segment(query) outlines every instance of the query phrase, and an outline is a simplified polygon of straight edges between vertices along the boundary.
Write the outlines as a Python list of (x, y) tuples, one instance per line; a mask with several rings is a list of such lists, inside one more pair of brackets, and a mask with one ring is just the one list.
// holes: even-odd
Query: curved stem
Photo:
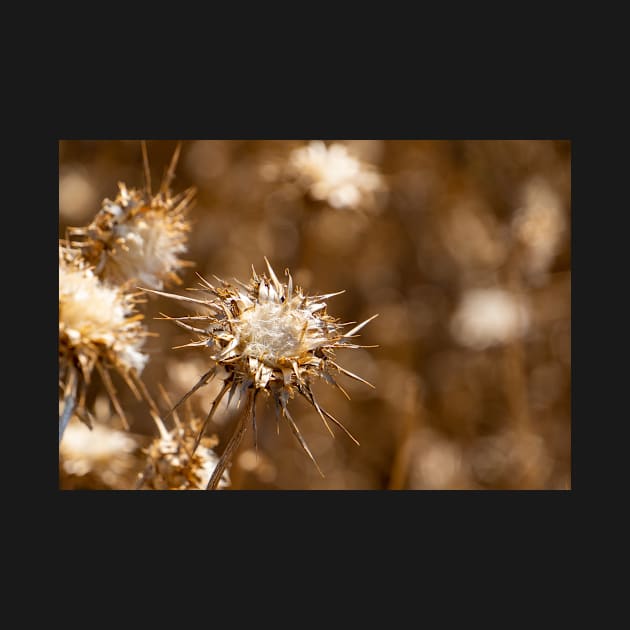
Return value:
[(230, 463), (243, 438), (248, 426), (248, 422), (253, 413), (254, 403), (255, 397), (254, 392), (250, 390), (244, 413), (240, 417), (235, 429), (226, 446), (214, 470), (206, 488), (208, 490), (212, 490), (216, 489), (226, 468)]

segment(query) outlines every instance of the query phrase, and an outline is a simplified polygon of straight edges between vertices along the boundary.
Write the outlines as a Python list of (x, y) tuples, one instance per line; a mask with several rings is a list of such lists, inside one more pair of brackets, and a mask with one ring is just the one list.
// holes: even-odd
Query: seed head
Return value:
[(477, 350), (483, 350), (489, 347), (506, 343), (523, 335), (527, 332), (530, 318), (529, 310), (524, 300), (517, 295), (505, 290), (497, 288), (488, 288), (484, 289), (470, 289), (463, 295), (459, 305), (451, 320), (451, 331), (456, 340), (464, 345)]
[[(218, 457), (212, 448), (219, 442), (215, 436), (202, 439), (197, 449), (194, 448), (196, 438), (201, 428), (201, 420), (195, 419), (183, 425), (178, 421), (176, 427), (170, 432), (160, 426), (160, 437), (154, 439), (148, 448), (143, 451), (147, 458), (147, 464), (141, 484), (148, 489), (161, 490), (199, 490), (205, 488), (218, 461)], [(227, 487), (231, 483), (227, 471), (223, 474), (219, 487)]]
[(373, 166), (364, 163), (349, 153), (346, 145), (335, 143), (327, 147), (322, 141), (314, 141), (305, 146), (297, 149), (290, 154), (287, 169), (288, 176), (296, 181), (315, 201), (324, 201), (334, 208), (341, 209), (369, 209), (374, 207), (377, 193), (386, 190), (383, 179)]
[(125, 416), (118, 404), (108, 370), (113, 367), (123, 376), (133, 391), (137, 392), (132, 380), (141, 374), (148, 357), (140, 351), (148, 333), (141, 323), (143, 316), (135, 311), (136, 297), (120, 288), (104, 285), (77, 251), (60, 244), (59, 249), (59, 369), (65, 397), (69, 396), (78, 403), (76, 410), (79, 414), (83, 408), (86, 387), (89, 383), (94, 367), (99, 371), (120, 416), (126, 422)]
[(108, 283), (120, 285), (131, 280), (152, 288), (161, 289), (166, 282), (182, 283), (177, 274), (180, 268), (191, 264), (177, 257), (187, 251), (187, 237), (191, 227), (185, 218), (195, 193), (193, 188), (173, 197), (169, 189), (169, 182), (173, 176), (178, 154), (177, 150), (159, 193), (152, 195), (148, 187), (144, 190), (130, 189), (123, 183), (119, 183), (119, 193), (114, 201), (105, 198), (101, 208), (91, 223), (86, 228), (69, 228), (69, 235), (76, 239), (72, 245), (80, 248), (83, 256), (94, 268), (94, 273)]
[(75, 485), (75, 478), (82, 478), (78, 482), (81, 487), (89, 485), (114, 489), (123, 489), (132, 484), (138, 464), (134, 454), (138, 448), (137, 440), (128, 433), (113, 429), (99, 422), (94, 422), (91, 430), (77, 420), (73, 420), (69, 424), (59, 449), (60, 463), (60, 473), (66, 482)]
[(557, 253), (566, 230), (566, 223), (560, 198), (545, 181), (535, 178), (528, 182), (523, 191), (524, 204), (515, 214), (512, 223), (512, 229), (517, 239), (524, 247), (526, 272), (534, 278), (543, 278), (550, 267)]
[(185, 345), (207, 348), (214, 365), (177, 405), (216, 375), (219, 365), (227, 372), (224, 386), (213, 406), (209, 418), (223, 394), (229, 389), (228, 405), (235, 392), (241, 397), (248, 391), (254, 396), (262, 391), (274, 401), (277, 417), (285, 417), (304, 449), (311, 456), (287, 407), (287, 403), (297, 392), (315, 408), (327, 428), (332, 433), (327, 418), (356, 441), (332, 415), (321, 408), (315, 399), (311, 386), (315, 379), (320, 378), (344, 391), (333, 376), (341, 373), (372, 386), (360, 377), (346, 370), (335, 361), (335, 350), (343, 348), (360, 348), (350, 341), (355, 333), (376, 316), (370, 318), (347, 332), (342, 331), (347, 326), (327, 314), (327, 299), (344, 292), (313, 296), (306, 296), (299, 287), (295, 287), (291, 276), (286, 269), (287, 283), (281, 284), (266, 258), (269, 275), (258, 275), (254, 269), (249, 283), (237, 287), (220, 280), (216, 287), (200, 276), (202, 289), (210, 296), (205, 300), (154, 291), (161, 295), (195, 305), (202, 313), (190, 316), (165, 318), (198, 335), (198, 340)]

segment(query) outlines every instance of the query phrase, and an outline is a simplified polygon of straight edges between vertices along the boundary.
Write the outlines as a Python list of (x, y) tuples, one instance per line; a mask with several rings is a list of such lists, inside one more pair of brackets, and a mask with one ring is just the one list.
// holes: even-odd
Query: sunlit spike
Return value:
[(326, 420), (323, 414), (321, 409), (317, 403), (313, 395), (309, 391), (308, 395), (300, 388), (300, 394), (315, 408), (323, 422), (330, 434), (333, 438), (335, 437), (333, 432), (330, 426)]
[(288, 303), (291, 299), (293, 294), (293, 281), (292, 277), (288, 268), (285, 269), (285, 274), (288, 278), (287, 291), (287, 299)]
[(342, 337), (346, 338), (351, 336), (357, 332), (374, 319), (380, 315), (376, 314), (374, 315), (358, 325), (348, 332), (342, 335)]
[(375, 386), (353, 373), (343, 368), (331, 360), (328, 362), (341, 372), (354, 379), (365, 384), (374, 389), (375, 389)]
[(336, 386), (345, 396), (348, 400), (351, 400), (351, 397), (343, 387), (333, 379), (334, 386)]
[(324, 300), (340, 295), (346, 292), (346, 290), (342, 290), (337, 292), (327, 294), (312, 296), (309, 298), (313, 300), (313, 301)]
[(196, 276), (200, 279), (203, 286), (212, 290), (213, 292), (216, 288), (211, 284), (202, 276), (197, 272), (195, 272)]
[(206, 315), (190, 316), (173, 317), (160, 313), (161, 317), (156, 317), (153, 319), (160, 320), (185, 321), (201, 320), (210, 321), (213, 319), (209, 316)]
[(123, 370), (119, 370), (119, 374), (121, 375), (132, 392), (137, 401), (142, 399), (140, 392), (138, 390), (138, 389), (128, 373)]
[(342, 423), (335, 418), (328, 412), (322, 408), (322, 412), (337, 426), (343, 430), (354, 443), (360, 446), (359, 442), (349, 431)]
[(182, 425), (180, 421), (179, 416), (177, 412), (173, 407), (172, 401), (166, 390), (162, 384), (158, 382), (158, 388), (162, 397), (165, 402), (167, 406), (171, 411), (173, 418), (178, 429), (182, 429)]
[(282, 288), (282, 286), (277, 277), (267, 258), (265, 257), (264, 257), (270, 276), (270, 277), (273, 282), (277, 292), (281, 294)]
[(207, 340), (201, 340), (203, 341), (192, 342), (185, 344), (177, 346), (173, 346), (172, 349), (180, 349), (188, 347), (197, 347), (206, 346), (207, 344)]
[(294, 435), (302, 447), (314, 464), (321, 476), (325, 477), (301, 434), (298, 428), (285, 405), (283, 405), (283, 413), (289, 424)]
[(207, 331), (204, 329), (200, 329), (189, 325), (184, 323), (185, 322), (175, 320), (174, 323), (179, 327), (199, 334), (206, 335)]
[(204, 301), (198, 300), (184, 296), (173, 294), (151, 289), (146, 288), (142, 287), (135, 287), (144, 292), (151, 293), (180, 301), (193, 303), (198, 304), (204, 306), (209, 306), (208, 301)]
[(166, 419), (201, 387), (205, 385), (213, 378), (217, 371), (217, 367), (213, 365), (213, 367), (204, 374), (203, 374), (199, 380), (191, 390), (190, 390), (173, 406), (163, 418)]
[(165, 176), (162, 181), (161, 186), (161, 192), (166, 195), (168, 192), (170, 184), (173, 179), (175, 175), (175, 171), (180, 154), (181, 150), (182, 143), (178, 142), (171, 160), (171, 162)]
[[(142, 139), (141, 146), (143, 162), (145, 179), (145, 187), (149, 195), (151, 195), (151, 178), (146, 141)], [(119, 184), (120, 190), (124, 198), (123, 190), (124, 184)], [(126, 194), (126, 188), (125, 191)]]

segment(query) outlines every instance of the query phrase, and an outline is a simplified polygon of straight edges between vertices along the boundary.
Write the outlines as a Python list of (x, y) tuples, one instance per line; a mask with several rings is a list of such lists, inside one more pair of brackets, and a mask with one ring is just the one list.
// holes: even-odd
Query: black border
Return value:
[[(435, 553), (435, 546), (450, 546), (447, 553), (488, 543), (500, 555), (502, 547), (513, 554), (518, 545), (528, 548), (534, 539), (564, 549), (572, 504), (580, 489), (573, 465), (571, 491), (413, 491), (389, 492), (361, 491), (246, 491), (217, 493), (85, 492), (58, 491), (57, 458), (53, 444), (57, 434), (53, 424), (50, 433), (33, 441), (42, 451), (35, 487), (44, 486), (53, 506), (54, 543), (59, 549), (94, 549), (94, 544), (114, 549), (125, 540), (132, 555), (137, 544), (146, 549), (171, 541), (175, 555), (203, 561), (204, 549), (220, 555), (221, 547), (242, 553), (256, 563), (280, 553), (286, 560), (305, 554), (301, 569), (309, 571), (309, 562), (316, 561), (316, 546), (338, 548), (341, 562), (364, 567), (372, 554), (388, 552), (402, 560), (412, 550), (421, 572), (423, 553)], [(38, 216), (50, 217), (50, 232), (56, 219), (47, 209), (58, 192), (58, 139), (184, 139), (205, 138), (228, 139), (349, 138), (426, 139), (569, 139), (572, 143), (572, 178), (575, 161), (575, 128), (569, 117), (573, 104), (559, 77), (548, 77), (553, 91), (543, 84), (528, 85), (516, 72), (510, 87), (500, 76), (490, 78), (491, 92), (484, 95), (484, 84), (474, 86), (463, 77), (444, 77), (443, 82), (423, 89), (422, 66), (407, 81), (418, 79), (418, 92), (412, 95), (396, 85), (369, 84), (362, 92), (321, 90), (295, 95), (285, 88), (283, 99), (261, 100), (259, 85), (228, 99), (229, 86), (218, 92), (214, 82), (200, 98), (197, 89), (188, 89), (180, 100), (176, 88), (167, 108), (151, 109), (152, 99), (139, 104), (125, 99), (106, 99), (95, 89), (72, 104), (64, 102), (62, 115), (46, 131), (40, 157), (43, 186), (30, 186)], [(54, 292), (53, 245), (47, 226), (32, 235), (44, 241), (40, 251), (46, 252), (41, 284)], [(43, 412), (31, 412), (36, 424), (48, 415), (51, 402), (46, 396), (29, 395), (29, 400), (45, 403)], [(43, 362), (53, 356), (54, 322), (51, 312), (51, 346)], [(56, 388), (55, 380), (42, 376), (43, 381)], [(47, 319), (37, 308), (37, 320)], [(220, 575), (215, 566), (208, 575)], [(86, 101), (97, 107), (85, 109)], [(574, 258), (572, 221), (572, 266)]]

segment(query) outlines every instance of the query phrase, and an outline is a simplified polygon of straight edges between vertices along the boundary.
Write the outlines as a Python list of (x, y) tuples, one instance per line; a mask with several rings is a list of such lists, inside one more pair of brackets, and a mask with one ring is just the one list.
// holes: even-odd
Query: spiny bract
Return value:
[(218, 366), (223, 367), (227, 373), (223, 386), (212, 406), (206, 424), (223, 396), (230, 389), (228, 403), (236, 392), (241, 398), (248, 391), (254, 396), (262, 390), (275, 401), (276, 416), (286, 418), (294, 434), (308, 455), (314, 460), (287, 408), (287, 403), (297, 392), (315, 408), (328, 430), (332, 434), (328, 419), (343, 430), (358, 444), (341, 423), (318, 405), (311, 388), (312, 379), (320, 378), (347, 394), (332, 375), (342, 373), (373, 387), (370, 383), (340, 366), (335, 360), (335, 350), (341, 348), (360, 348), (348, 340), (377, 315), (375, 315), (345, 333), (341, 331), (347, 325), (328, 315), (325, 300), (342, 292), (313, 296), (306, 296), (299, 287), (294, 286), (290, 273), (286, 269), (287, 283), (282, 285), (265, 257), (269, 275), (259, 276), (254, 269), (250, 283), (239, 288), (219, 279), (220, 286), (215, 287), (200, 276), (202, 288), (211, 296), (206, 300), (155, 291), (150, 292), (201, 307), (208, 312), (184, 317), (165, 317), (181, 327), (198, 334), (200, 339), (179, 347), (196, 346), (208, 348), (215, 364), (179, 402), (176, 407), (217, 374)]

